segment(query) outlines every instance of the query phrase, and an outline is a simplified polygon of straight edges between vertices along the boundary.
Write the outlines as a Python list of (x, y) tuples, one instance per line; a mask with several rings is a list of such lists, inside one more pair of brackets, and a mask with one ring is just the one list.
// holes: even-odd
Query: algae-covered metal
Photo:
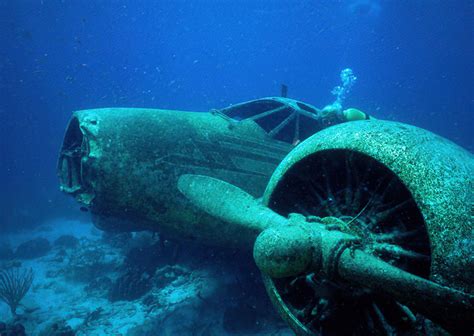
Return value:
[[(474, 289), (474, 240), (473, 207), (474, 163), (473, 155), (451, 142), (423, 129), (401, 123), (381, 121), (359, 121), (335, 126), (322, 131), (302, 143), (285, 158), (272, 176), (264, 196), (264, 203), (284, 217), (294, 211), (309, 216), (323, 217), (328, 226), (360, 238), (357, 248), (377, 256), (385, 261), (419, 277), (431, 279), (434, 283), (456, 289), (468, 295), (466, 315), (472, 317), (456, 321), (456, 316), (444, 316), (445, 322), (455, 332), (474, 329), (474, 313), (471, 308)], [(341, 333), (357, 330), (384, 332), (417, 329), (427, 334), (427, 326), (407, 307), (374, 292), (367, 292), (353, 279), (352, 285), (335, 284), (314, 273), (282, 279), (264, 278), (268, 293), (281, 314), (300, 335)], [(367, 287), (384, 289), (391, 286), (391, 280), (364, 279)], [(407, 294), (411, 285), (398, 288)]]
[[(354, 221), (346, 222), (334, 217), (305, 216), (293, 213), (286, 218), (263, 206), (259, 201), (237, 187), (211, 177), (198, 175), (182, 175), (178, 181), (179, 189), (192, 203), (208, 213), (227, 222), (227, 225), (245, 233), (244, 237), (253, 239), (246, 241), (247, 248), (253, 248), (254, 260), (264, 276), (264, 280), (274, 304), (298, 335), (333, 334), (383, 334), (388, 330), (420, 334), (427, 317), (451, 332), (457, 333), (474, 328), (474, 295), (438, 284), (412, 273), (413, 260), (399, 261), (397, 257), (419, 258), (420, 254), (414, 251), (405, 249), (403, 241), (371, 240), (367, 236), (346, 232)], [(407, 237), (403, 230), (389, 236)], [(380, 245), (386, 253), (388, 247), (389, 255), (378, 255)], [(379, 239), (385, 236), (374, 233)], [(225, 193), (225, 199), (218, 196)]]
[(220, 240), (222, 224), (190, 204), (177, 190), (177, 181), (180, 174), (191, 173), (213, 176), (238, 186), (255, 196), (262, 195), (269, 177), (276, 166), (291, 148), (290, 144), (274, 140), (252, 120), (232, 123), (217, 114), (164, 110), (125, 108), (107, 108), (75, 112), (68, 126), (59, 159), (58, 170), (62, 189), (90, 208), (95, 224), (100, 228), (112, 230), (160, 230), (178, 234), (183, 238), (196, 238), (220, 244), (238, 244), (238, 231), (230, 243)]
[[(347, 173), (355, 174), (360, 172), (357, 160), (357, 153), (365, 156), (359, 158), (365, 160), (368, 164), (366, 168), (375, 172), (377, 162), (387, 168), (407, 189), (422, 217), (420, 224), (427, 231), (431, 256), (431, 266), (430, 273), (439, 283), (448, 283), (473, 292), (474, 266), (473, 254), (474, 230), (473, 215), (474, 193), (474, 158), (472, 154), (446, 139), (420, 128), (402, 123), (383, 121), (359, 121), (335, 126), (322, 131), (304, 142), (289, 154), (282, 162), (273, 175), (265, 192), (264, 201), (271, 208), (279, 208), (279, 193), (296, 189), (296, 183), (282, 190), (283, 184), (296, 175), (304, 180), (302, 165), (309, 164), (319, 156), (327, 166), (312, 166), (314, 173), (320, 173), (332, 166), (333, 170), (338, 170), (340, 188), (352, 189), (353, 193), (360, 183), (359, 187), (366, 187), (361, 180), (365, 176), (353, 176), (352, 185), (344, 185)], [(345, 215), (354, 216), (366, 205), (361, 202), (357, 209), (349, 209), (354, 213), (346, 212)], [(390, 215), (401, 217), (403, 213), (400, 208)], [(419, 221), (414, 213), (406, 221)], [(354, 161), (341, 161), (341, 159)]]
[[(178, 237), (199, 239), (212, 244), (252, 249), (272, 302), (297, 335), (365, 334), (429, 334), (434, 325), (426, 322), (426, 316), (453, 333), (474, 329), (473, 200), (474, 159), (472, 155), (449, 141), (420, 128), (399, 123), (371, 120), (348, 123), (328, 128), (300, 144), (285, 157), (292, 145), (274, 139), (269, 132), (250, 117), (239, 121), (222, 112), (202, 113), (139, 109), (101, 109), (75, 112), (68, 127), (59, 160), (60, 188), (91, 208), (97, 226), (110, 229), (129, 230), (147, 229), (174, 232)], [(267, 186), (262, 203), (256, 199), (263, 193), (268, 177), (280, 161)], [(278, 125), (286, 126), (289, 119), (285, 117)]]

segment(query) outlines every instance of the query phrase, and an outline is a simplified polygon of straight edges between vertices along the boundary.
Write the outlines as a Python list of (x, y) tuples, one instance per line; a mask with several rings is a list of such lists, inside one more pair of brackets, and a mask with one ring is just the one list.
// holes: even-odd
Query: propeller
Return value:
[(328, 278), (356, 284), (380, 293), (389, 294), (398, 301), (410, 307), (436, 322), (448, 330), (457, 333), (473, 328), (474, 314), (474, 296), (436, 283), (409, 273), (391, 265), (369, 253), (365, 252), (358, 248), (360, 243), (358, 237), (336, 230), (327, 230), (323, 223), (315, 221), (309, 222), (303, 215), (291, 214), (288, 219), (276, 213), (241, 189), (231, 184), (211, 177), (199, 175), (182, 175), (178, 181), (178, 188), (183, 195), (196, 206), (213, 216), (226, 222), (230, 229), (222, 232), (241, 232), (249, 247), (253, 249), (255, 262), (262, 272), (274, 278), (293, 276), (307, 272), (321, 272)]
[(275, 225), (283, 225), (287, 223), (287, 219), (279, 215), (267, 207), (263, 205), (252, 196), (243, 190), (233, 185), (221, 180), (206, 176), (186, 174), (181, 176), (178, 181), (178, 188), (181, 193), (196, 206), (216, 218), (226, 222), (227, 226), (224, 231), (231, 233), (239, 232), (239, 239), (245, 239), (246, 243), (253, 244), (258, 234), (268, 227)]

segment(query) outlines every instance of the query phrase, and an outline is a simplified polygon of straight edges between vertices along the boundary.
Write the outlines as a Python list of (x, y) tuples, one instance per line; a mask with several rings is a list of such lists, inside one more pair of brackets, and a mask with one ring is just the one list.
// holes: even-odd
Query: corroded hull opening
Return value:
[[(218, 229), (223, 224), (190, 204), (177, 189), (178, 178), (184, 174), (201, 174), (215, 177), (236, 185), (256, 197), (261, 196), (274, 169), (292, 147), (290, 144), (272, 139), (258, 124), (251, 120), (232, 122), (218, 114), (199, 112), (129, 108), (106, 108), (75, 112), (67, 128), (59, 158), (58, 169), (61, 189), (89, 208), (95, 225), (101, 229), (113, 231), (136, 231), (146, 229), (192, 239), (200, 238), (212, 244), (221, 245), (240, 245), (237, 231), (231, 242), (222, 240)], [(212, 221), (215, 230), (206, 230), (204, 224)]]
[(83, 156), (88, 155), (88, 145), (85, 137), (80, 127), (79, 121), (75, 116), (69, 122), (60, 152), (58, 163), (58, 172), (60, 183), (60, 190), (73, 195), (79, 192), (83, 189), (82, 168), (81, 161)]

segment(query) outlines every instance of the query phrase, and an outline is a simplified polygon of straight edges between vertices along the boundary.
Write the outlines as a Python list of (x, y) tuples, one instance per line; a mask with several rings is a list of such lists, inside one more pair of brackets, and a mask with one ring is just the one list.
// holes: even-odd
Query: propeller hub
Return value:
[(300, 225), (289, 224), (287, 225), (269, 228), (265, 230), (257, 237), (254, 247), (254, 258), (257, 265), (261, 271), (274, 278), (278, 278), (290, 276), (301, 273), (313, 267), (317, 267), (318, 260), (321, 259), (314, 255), (315, 252), (313, 238), (317, 239), (319, 235), (314, 235), (311, 230)]

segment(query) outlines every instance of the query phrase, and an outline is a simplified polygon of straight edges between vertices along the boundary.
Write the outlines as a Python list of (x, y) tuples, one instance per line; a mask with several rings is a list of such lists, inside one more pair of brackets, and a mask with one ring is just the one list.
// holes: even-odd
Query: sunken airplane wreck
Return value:
[(297, 335), (402, 335), (440, 334), (442, 329), (452, 334), (472, 334), (474, 327), (473, 197), (474, 175), (474, 155), (447, 140), (420, 128), (400, 123), (375, 120), (363, 120), (339, 124), (313, 134), (320, 127), (321, 111), (308, 104), (280, 97), (261, 99), (206, 113), (147, 109), (111, 108), (79, 111), (74, 113), (68, 126), (60, 153), (58, 167), (61, 189), (90, 209), (95, 225), (105, 230), (152, 230), (169, 233), (183, 239), (195, 239), (218, 246), (233, 246), (252, 250), (272, 303)]

